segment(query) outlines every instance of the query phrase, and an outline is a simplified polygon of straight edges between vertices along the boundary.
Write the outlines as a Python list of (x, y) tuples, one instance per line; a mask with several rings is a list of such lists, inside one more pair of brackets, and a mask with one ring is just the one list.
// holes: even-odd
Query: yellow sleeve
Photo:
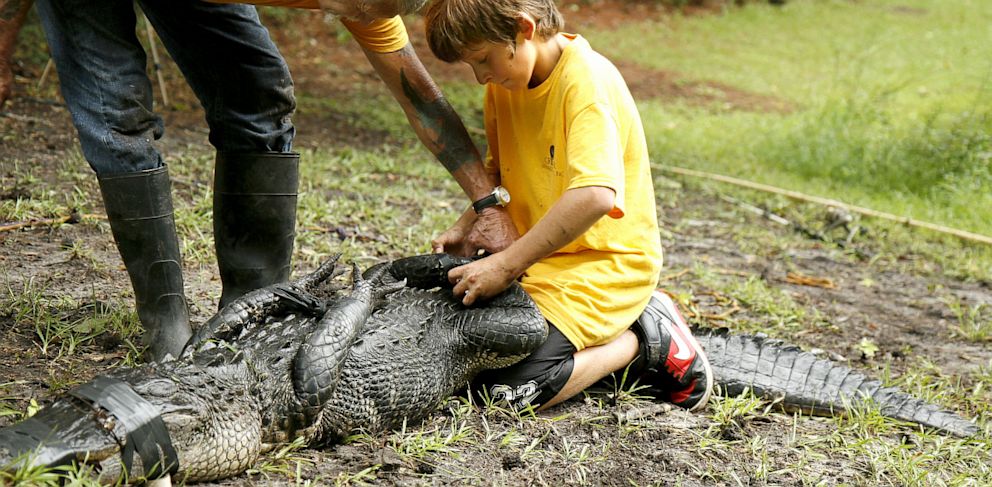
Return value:
[(378, 19), (368, 24), (341, 19), (342, 24), (347, 28), (358, 43), (367, 50), (378, 53), (388, 53), (397, 51), (405, 47), (409, 41), (406, 29), (401, 17), (397, 16), (389, 19)]
[[(362, 47), (376, 53), (386, 53), (398, 51), (406, 46), (409, 41), (408, 34), (400, 16), (387, 19), (378, 19), (368, 24), (341, 19), (342, 23)], [(321, 8), (317, 0), (205, 0), (211, 3), (245, 3), (260, 6), (269, 6), (314, 9)]]
[(625, 212), (625, 170), (618, 125), (610, 107), (601, 103), (594, 103), (584, 108), (571, 120), (566, 137), (567, 165), (565, 173), (568, 189), (591, 186), (603, 186), (614, 190), (616, 194), (614, 207), (607, 215), (613, 218), (621, 218)]

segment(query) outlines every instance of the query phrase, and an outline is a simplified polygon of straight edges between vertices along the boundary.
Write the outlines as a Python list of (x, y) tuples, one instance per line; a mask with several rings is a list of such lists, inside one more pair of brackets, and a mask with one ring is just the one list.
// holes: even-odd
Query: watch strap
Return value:
[(486, 208), (497, 205), (499, 202), (497, 197), (494, 192), (472, 203), (472, 206), (476, 213), (479, 213)]

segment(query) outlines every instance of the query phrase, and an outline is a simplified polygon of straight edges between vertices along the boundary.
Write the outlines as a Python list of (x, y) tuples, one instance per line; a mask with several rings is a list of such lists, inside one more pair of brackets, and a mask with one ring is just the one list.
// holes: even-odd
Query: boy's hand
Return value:
[(508, 213), (504, 208), (490, 207), (483, 210), (477, 217), (467, 238), (468, 247), (474, 247), (469, 249), (472, 253), (465, 256), (474, 255), (480, 248), (494, 254), (504, 250), (519, 238), (519, 234)]
[(454, 284), (453, 295), (457, 297), (462, 296), (462, 303), (466, 306), (470, 306), (477, 301), (495, 296), (506, 289), (520, 274), (506, 262), (504, 253), (489, 256), (469, 264), (451, 269), (448, 274), (449, 281)]

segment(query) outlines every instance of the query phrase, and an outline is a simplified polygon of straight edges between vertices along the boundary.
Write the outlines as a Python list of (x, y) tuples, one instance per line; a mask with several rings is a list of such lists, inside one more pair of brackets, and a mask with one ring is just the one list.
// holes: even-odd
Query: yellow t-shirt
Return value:
[(578, 350), (614, 340), (638, 318), (657, 284), (663, 258), (645, 138), (637, 108), (618, 70), (579, 36), (567, 35), (570, 40), (552, 73), (540, 86), (526, 90), (510, 91), (490, 83), (486, 89), (485, 118), (489, 146), (486, 164), (498, 164), (502, 183), (512, 195), (507, 208), (521, 235), (533, 227), (567, 189), (600, 185), (615, 190), (615, 207), (577, 239), (529, 268), (520, 281), (546, 318), (558, 328)]
[[(386, 53), (398, 51), (406, 46), (409, 41), (408, 34), (401, 18), (397, 16), (389, 19), (378, 19), (368, 24), (341, 19), (342, 24), (347, 28), (357, 42), (364, 48), (377, 53)], [(260, 6), (269, 6), (314, 9), (319, 9), (318, 0), (206, 0), (215, 3), (245, 3)]]

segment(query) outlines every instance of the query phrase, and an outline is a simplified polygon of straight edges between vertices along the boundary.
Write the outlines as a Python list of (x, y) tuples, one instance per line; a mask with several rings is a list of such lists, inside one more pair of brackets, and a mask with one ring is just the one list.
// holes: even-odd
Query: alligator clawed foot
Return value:
[(316, 291), (322, 284), (335, 278), (341, 275), (344, 271), (338, 268), (337, 263), (342, 254), (336, 254), (320, 265), (316, 270), (309, 274), (300, 278), (293, 283), (300, 288), (312, 292)]
[(404, 280), (397, 281), (382, 285), (381, 287), (377, 287), (374, 292), (374, 297), (377, 302), (381, 301), (388, 295), (403, 289), (407, 286), (407, 279), (402, 279)]
[(310, 293), (308, 290), (292, 284), (277, 284), (272, 287), (272, 293), (284, 299), (290, 309), (294, 309), (316, 317), (322, 316), (326, 310), (326, 302)]

